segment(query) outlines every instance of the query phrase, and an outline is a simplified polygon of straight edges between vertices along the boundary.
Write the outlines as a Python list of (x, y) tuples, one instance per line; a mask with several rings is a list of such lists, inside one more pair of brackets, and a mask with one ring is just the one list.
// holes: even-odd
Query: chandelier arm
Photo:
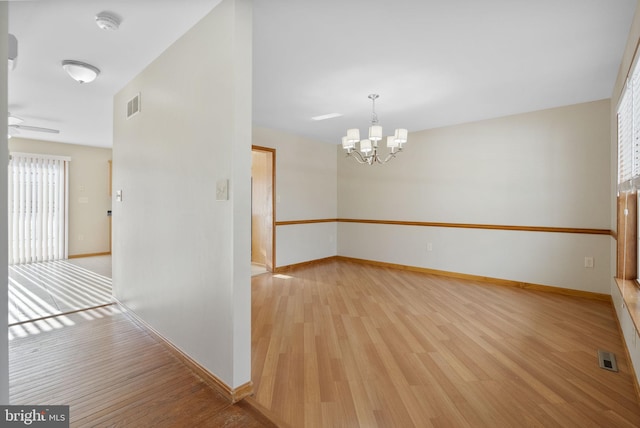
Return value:
[(398, 152), (393, 152), (395, 153), (389, 153), (384, 160), (379, 163), (384, 164), (386, 163), (393, 158), (395, 158), (397, 153)]
[(377, 151), (377, 149), (374, 149), (370, 156), (368, 160), (370, 165), (372, 165), (376, 163), (379, 163), (380, 161)]
[(395, 158), (397, 155), (398, 154), (402, 152), (402, 148), (399, 147), (394, 151), (389, 152), (389, 153), (385, 160), (384, 159), (384, 163), (388, 162), (391, 158)]
[(358, 163), (363, 164), (368, 163), (359, 151), (355, 150), (347, 153), (347, 157), (353, 157)]

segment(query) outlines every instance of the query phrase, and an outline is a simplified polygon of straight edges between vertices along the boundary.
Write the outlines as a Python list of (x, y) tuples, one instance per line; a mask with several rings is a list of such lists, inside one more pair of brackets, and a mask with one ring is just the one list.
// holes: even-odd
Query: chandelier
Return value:
[[(360, 140), (360, 131), (356, 128), (347, 130), (347, 135), (342, 138), (342, 147), (346, 150), (347, 156), (353, 157), (358, 163), (372, 165), (375, 163), (384, 164), (401, 152), (403, 147), (403, 144), (407, 142), (407, 129), (396, 129), (394, 135), (386, 137), (386, 144), (389, 150), (387, 156), (382, 158), (378, 150), (378, 142), (383, 140), (382, 126), (378, 125), (378, 120), (375, 108), (375, 102), (379, 95), (377, 94), (371, 94), (367, 97), (372, 100), (372, 110), (371, 125), (369, 128), (368, 139)], [(359, 151), (354, 147), (359, 143)]]

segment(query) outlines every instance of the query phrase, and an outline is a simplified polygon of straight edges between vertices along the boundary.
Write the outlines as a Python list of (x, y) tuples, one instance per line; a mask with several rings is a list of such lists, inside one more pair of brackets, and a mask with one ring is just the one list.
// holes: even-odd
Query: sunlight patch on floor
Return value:
[[(111, 278), (94, 272), (66, 261), (46, 262), (9, 266), (9, 340), (74, 325), (72, 321), (63, 314), (82, 310), (81, 317), (91, 320), (119, 313), (119, 309), (109, 306), (113, 303)], [(84, 311), (89, 308), (95, 309)]]

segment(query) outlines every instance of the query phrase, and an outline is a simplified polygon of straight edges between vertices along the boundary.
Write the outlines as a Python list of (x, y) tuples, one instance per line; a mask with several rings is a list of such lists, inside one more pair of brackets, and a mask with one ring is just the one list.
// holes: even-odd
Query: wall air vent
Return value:
[(139, 113), (141, 109), (141, 97), (140, 93), (138, 93), (131, 99), (127, 102), (127, 107), (126, 118), (129, 119)]

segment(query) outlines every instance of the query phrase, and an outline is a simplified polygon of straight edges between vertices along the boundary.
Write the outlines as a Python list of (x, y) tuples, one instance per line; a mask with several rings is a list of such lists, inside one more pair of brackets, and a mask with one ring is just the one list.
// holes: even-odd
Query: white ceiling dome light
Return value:
[(121, 22), (121, 18), (111, 12), (103, 11), (95, 16), (96, 23), (100, 29), (114, 31), (118, 30), (119, 26)]
[(63, 60), (62, 65), (63, 69), (75, 80), (80, 83), (87, 83), (91, 82), (97, 78), (100, 73), (99, 69), (89, 64), (84, 63), (79, 61), (71, 60)]

